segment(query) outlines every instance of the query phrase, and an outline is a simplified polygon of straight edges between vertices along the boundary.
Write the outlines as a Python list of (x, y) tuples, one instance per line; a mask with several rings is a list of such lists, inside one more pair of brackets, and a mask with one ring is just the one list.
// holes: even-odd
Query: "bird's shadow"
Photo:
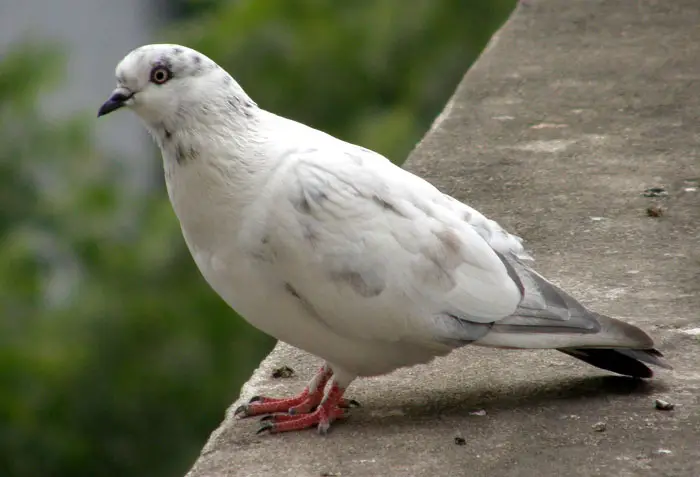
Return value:
[[(619, 376), (589, 376), (576, 378), (554, 379), (546, 381), (492, 384), (485, 388), (452, 389), (438, 393), (434, 391), (417, 389), (408, 400), (403, 400), (372, 398), (362, 405), (370, 411), (368, 416), (360, 418), (366, 426), (402, 425), (400, 423), (410, 421), (414, 424), (423, 418), (468, 416), (476, 410), (485, 410), (490, 414), (512, 410), (525, 411), (545, 407), (559, 407), (568, 409), (585, 403), (586, 406), (601, 401), (608, 403), (618, 397), (627, 396), (644, 396), (666, 390), (666, 386), (659, 380), (649, 381)], [(395, 412), (398, 407), (400, 413)]]

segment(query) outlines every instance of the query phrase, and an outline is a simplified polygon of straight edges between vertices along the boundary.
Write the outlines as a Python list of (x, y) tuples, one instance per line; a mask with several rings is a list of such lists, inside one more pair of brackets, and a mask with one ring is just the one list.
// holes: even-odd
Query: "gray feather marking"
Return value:
[(310, 317), (312, 317), (325, 326), (331, 329), (328, 325), (317, 312), (313, 305), (309, 302), (307, 298), (298, 292), (289, 282), (284, 283), (284, 288), (286, 292), (296, 299)]
[(389, 211), (397, 215), (397, 216), (405, 218), (406, 217), (395, 205), (379, 196), (375, 194), (371, 197), (373, 202), (384, 210)]
[(455, 314), (446, 312), (441, 314), (434, 316), (435, 324), (439, 331), (435, 338), (439, 341), (457, 347), (466, 345), (470, 343), (478, 340), (490, 332), (494, 323), (479, 323), (470, 321), (465, 317), (458, 316)]
[(181, 165), (193, 160), (195, 160), (199, 156), (199, 152), (191, 146), (186, 147), (181, 143), (178, 142), (175, 146), (175, 156), (177, 163)]
[(362, 273), (348, 269), (340, 271), (333, 272), (330, 277), (335, 282), (349, 286), (354, 292), (363, 297), (368, 298), (374, 297), (379, 295), (383, 292), (385, 285), (383, 278), (377, 273), (373, 271), (366, 273)]
[(596, 333), (602, 328), (595, 314), (589, 311), (564, 291), (552, 284), (518, 260), (516, 256), (497, 254), (505, 266), (511, 278), (519, 288), (523, 297), (519, 307), (513, 315), (498, 321), (493, 328), (493, 332), (514, 333)]
[(301, 190), (300, 194), (292, 203), (295, 209), (300, 212), (307, 215), (313, 215), (313, 208), (318, 208), (322, 206), (322, 202), (328, 200), (328, 195), (324, 190), (313, 185), (309, 185)]
[[(597, 333), (599, 329), (593, 328), (582, 328), (563, 321), (558, 327), (552, 320), (539, 320), (534, 318), (514, 316), (512, 320), (509, 318), (493, 325), (493, 332), (503, 333), (520, 334), (526, 333), (545, 334), (570, 333), (584, 334), (593, 333)], [(506, 320), (511, 323), (501, 323)]]

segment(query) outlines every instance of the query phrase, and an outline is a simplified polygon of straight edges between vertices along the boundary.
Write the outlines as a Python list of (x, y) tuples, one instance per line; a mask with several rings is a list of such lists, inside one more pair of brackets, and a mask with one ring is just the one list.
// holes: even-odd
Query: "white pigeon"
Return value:
[(647, 333), (634, 326), (590, 311), (529, 267), (530, 261), (519, 238), (506, 232), (495, 222), (376, 153), (259, 108), (228, 73), (205, 55), (181, 45), (146, 45), (129, 53), (116, 67), (117, 87), (99, 110), (98, 117), (125, 106), (137, 113), (161, 149), (168, 193), (190, 251), (205, 280), (240, 315), (265, 333), (324, 359), (325, 363), (300, 395), (286, 400), (258, 396), (237, 410), (238, 416), (269, 415), (260, 431), (279, 432), (317, 426), (322, 433), (354, 403), (343, 398), (344, 391), (356, 377), (382, 375), (401, 367), (425, 363), (468, 344), (506, 348), (553, 348), (604, 369), (635, 377), (652, 377), (646, 363), (668, 368)]

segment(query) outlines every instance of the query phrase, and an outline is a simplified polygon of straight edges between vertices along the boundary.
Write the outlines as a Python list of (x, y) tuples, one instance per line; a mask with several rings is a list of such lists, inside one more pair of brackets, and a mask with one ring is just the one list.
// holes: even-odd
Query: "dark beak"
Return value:
[(124, 106), (125, 106), (125, 102), (133, 96), (133, 93), (124, 91), (123, 89), (116, 89), (112, 94), (108, 100), (99, 108), (97, 116), (100, 117), (107, 114), (112, 112)]

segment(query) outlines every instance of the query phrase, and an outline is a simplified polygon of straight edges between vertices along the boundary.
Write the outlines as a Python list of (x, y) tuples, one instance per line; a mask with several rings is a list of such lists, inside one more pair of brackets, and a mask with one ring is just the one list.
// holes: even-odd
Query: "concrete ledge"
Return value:
[[(319, 361), (281, 343), (263, 362), (204, 449), (188, 477), (259, 476), (550, 476), (698, 476), (700, 467), (700, 338), (689, 331), (700, 326), (700, 189), (700, 96), (700, 4), (695, 0), (530, 0), (520, 6), (461, 84), (446, 109), (405, 166), (523, 236), (537, 259), (539, 270), (595, 309), (643, 326), (655, 335), (675, 370), (646, 383), (609, 375), (555, 352), (499, 351), (467, 347), (433, 363), (377, 378), (358, 380), (347, 394), (363, 403), (346, 424), (337, 424), (326, 439), (312, 432), (257, 437), (257, 420), (233, 420), (232, 409), (255, 394), (282, 395), (300, 391)], [(656, 411), (652, 401), (660, 397), (676, 404), (674, 411)], [(273, 379), (272, 369), (291, 366), (297, 377)], [(669, 195), (657, 198), (643, 197), (643, 190), (662, 186)], [(661, 205), (661, 217), (647, 216), (647, 207)]]

